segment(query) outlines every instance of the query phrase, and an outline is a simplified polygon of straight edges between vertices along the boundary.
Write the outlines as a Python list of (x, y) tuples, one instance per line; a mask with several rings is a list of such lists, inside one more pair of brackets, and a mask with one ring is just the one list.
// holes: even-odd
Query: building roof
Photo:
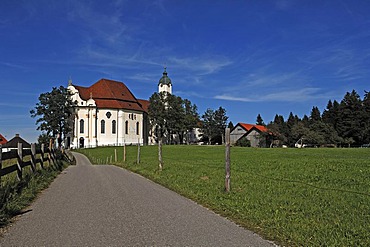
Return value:
[(268, 132), (268, 129), (264, 126), (260, 125), (256, 125), (244, 123), (238, 123), (234, 128), (238, 126), (238, 125), (245, 129), (247, 131), (251, 130), (253, 127), (262, 132)]
[(0, 145), (3, 145), (7, 143), (7, 141), (5, 137), (3, 137), (0, 133)]
[(164, 70), (163, 75), (159, 81), (159, 84), (157, 85), (162, 85), (160, 84), (167, 85), (172, 85), (171, 80), (167, 75), (167, 72), (165, 67)]
[(73, 85), (79, 92), (81, 98), (86, 101), (91, 98), (95, 101), (97, 107), (100, 108), (123, 109), (135, 110), (136, 111), (146, 112), (148, 107), (144, 106), (145, 104), (145, 100), (138, 100), (123, 82), (116, 81), (107, 79), (101, 79), (89, 87), (85, 87)]
[(25, 148), (30, 148), (31, 146), (30, 144), (19, 136), (19, 134), (16, 134), (15, 137), (14, 137), (5, 144), (2, 146), (5, 148), (16, 148), (18, 147), (18, 143), (22, 143), (22, 147)]
[(141, 104), (143, 109), (144, 109), (145, 112), (148, 112), (148, 110), (150, 103), (148, 100), (138, 99), (139, 103)]

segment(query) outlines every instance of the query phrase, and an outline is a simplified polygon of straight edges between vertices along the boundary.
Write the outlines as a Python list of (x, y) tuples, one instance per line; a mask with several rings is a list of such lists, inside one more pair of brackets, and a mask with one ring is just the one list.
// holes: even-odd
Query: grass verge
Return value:
[(2, 177), (0, 191), (0, 228), (6, 227), (14, 216), (21, 214), (24, 209), (31, 204), (33, 200), (37, 197), (38, 193), (47, 188), (54, 179), (62, 170), (66, 168), (70, 163), (65, 160), (57, 160), (58, 165), (45, 165), (45, 169), (39, 169), (34, 173), (31, 172), (30, 168), (24, 168), (22, 181), (17, 181), (16, 172)]
[(127, 147), (127, 162), (122, 162), (122, 147), (118, 148), (113, 147), (81, 150), (94, 162), (110, 160), (116, 148), (118, 155), (116, 165), (123, 167), (149, 178), (203, 205), (245, 227), (279, 244), (289, 246), (370, 246), (370, 169), (370, 149), (260, 149), (231, 147), (231, 193), (224, 193), (224, 146), (163, 146), (164, 171), (158, 172), (157, 146), (143, 146), (141, 150), (141, 163), (136, 165), (137, 147)]

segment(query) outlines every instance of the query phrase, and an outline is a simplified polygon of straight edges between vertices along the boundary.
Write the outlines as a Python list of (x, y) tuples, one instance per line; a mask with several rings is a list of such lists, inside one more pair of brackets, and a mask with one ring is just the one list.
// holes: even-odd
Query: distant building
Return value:
[(231, 145), (233, 145), (239, 140), (244, 137), (248, 140), (250, 141), (251, 147), (265, 147), (269, 144), (268, 143), (267, 137), (262, 135), (262, 133), (268, 133), (268, 129), (264, 126), (260, 125), (256, 125), (243, 123), (239, 123), (231, 130), (230, 135), (230, 141)]
[(0, 145), (3, 145), (7, 143), (7, 141), (5, 137), (3, 137), (0, 133)]
[(18, 147), (18, 143), (22, 143), (22, 148), (25, 149), (30, 149), (31, 147), (31, 146), (28, 142), (21, 138), (19, 134), (16, 134), (13, 138), (3, 145), (2, 144), (3, 152), (11, 151), (9, 150), (17, 149)]
[(123, 82), (105, 79), (101, 79), (89, 87), (85, 87), (74, 85), (69, 81), (68, 89), (72, 94), (72, 99), (76, 104), (73, 120), (74, 123), (73, 132), (67, 141), (69, 147), (76, 148), (130, 144), (147, 144), (148, 140), (148, 122), (147, 111), (149, 104), (148, 100), (137, 99), (134, 95)]

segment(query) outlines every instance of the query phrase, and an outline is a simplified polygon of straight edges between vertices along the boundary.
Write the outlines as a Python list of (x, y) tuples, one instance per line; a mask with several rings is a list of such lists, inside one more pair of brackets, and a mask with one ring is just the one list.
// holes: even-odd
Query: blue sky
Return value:
[(314, 105), (323, 111), (329, 99), (341, 100), (346, 92), (355, 89), (363, 98), (364, 90), (370, 91), (370, 0), (339, 0), (333, 1), (299, 0), (249, 0), (210, 0), (164, 0), (106, 1), (0, 0), (0, 133), (10, 140), (17, 132), (29, 142), (35, 142), (40, 132), (36, 130), (35, 119), (31, 118), (29, 112), (36, 104), (41, 93), (48, 92), (55, 86), (66, 85), (70, 77), (75, 85), (89, 86), (103, 77), (124, 82), (138, 98), (148, 99), (156, 89), (165, 65), (173, 84), (174, 94), (190, 100), (198, 107), (201, 116), (207, 108), (216, 109), (220, 106), (225, 108), (230, 120), (235, 124), (239, 122), (254, 123), (259, 112), (266, 123), (272, 121), (276, 113), (287, 117), (291, 111), (301, 117), (309, 113)]

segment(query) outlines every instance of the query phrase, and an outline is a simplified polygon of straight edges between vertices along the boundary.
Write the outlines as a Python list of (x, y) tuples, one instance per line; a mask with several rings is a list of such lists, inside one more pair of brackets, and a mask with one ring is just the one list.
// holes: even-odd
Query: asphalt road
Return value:
[(275, 246), (270, 242), (264, 240), (257, 235), (240, 227), (226, 219), (167, 189), (129, 171), (113, 166), (106, 165), (93, 167), (85, 156), (75, 153), (78, 165), (68, 167), (39, 197), (31, 206), (28, 212), (20, 216), (0, 240), (0, 246), (228, 246)]

